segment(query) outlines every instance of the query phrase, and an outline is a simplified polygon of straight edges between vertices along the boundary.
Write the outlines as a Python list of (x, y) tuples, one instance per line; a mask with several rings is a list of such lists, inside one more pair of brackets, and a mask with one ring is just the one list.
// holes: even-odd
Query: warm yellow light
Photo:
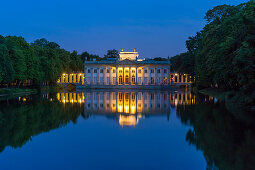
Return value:
[(23, 102), (24, 102), (28, 99), (25, 98), (23, 98)]
[(119, 111), (117, 112), (123, 112), (123, 106), (121, 105), (119, 105), (117, 110)]
[(126, 116), (120, 115), (119, 119), (119, 123), (122, 127), (125, 126), (134, 126), (138, 124), (138, 119), (137, 121), (135, 116)]
[(129, 113), (129, 106), (127, 104), (125, 107), (125, 112), (124, 110), (125, 113)]
[(136, 107), (135, 106), (131, 106), (131, 114), (135, 114), (136, 112)]

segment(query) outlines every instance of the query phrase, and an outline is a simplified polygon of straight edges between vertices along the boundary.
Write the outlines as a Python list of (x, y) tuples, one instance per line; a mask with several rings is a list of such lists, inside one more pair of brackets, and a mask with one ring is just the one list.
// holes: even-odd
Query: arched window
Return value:
[(132, 84), (135, 84), (136, 82), (135, 76), (133, 74), (132, 79)]
[(119, 84), (122, 84), (123, 82), (123, 78), (121, 74), (119, 77)]
[(125, 84), (129, 84), (129, 78), (127, 74), (125, 77)]

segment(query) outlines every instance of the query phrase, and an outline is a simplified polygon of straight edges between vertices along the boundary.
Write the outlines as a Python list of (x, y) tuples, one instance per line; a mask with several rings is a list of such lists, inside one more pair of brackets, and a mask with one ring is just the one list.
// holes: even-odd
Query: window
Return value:
[(91, 73), (90, 68), (89, 70), (88, 68), (87, 73)]
[(138, 93), (138, 100), (142, 100), (141, 99), (142, 94), (140, 93)]
[(107, 69), (107, 73), (110, 73), (109, 69)]
[(103, 73), (103, 69), (100, 69), (100, 73)]
[(133, 68), (132, 73), (135, 73), (135, 70)]
[(160, 69), (159, 70), (158, 68), (157, 73), (160, 73)]
[(167, 73), (167, 69), (164, 69), (164, 73)]
[(154, 84), (155, 83), (154, 78), (155, 77), (151, 77), (151, 84)]
[(151, 73), (154, 73), (154, 69), (151, 69)]
[(129, 69), (128, 71), (126, 68), (125, 73), (129, 73)]
[(141, 73), (141, 69), (138, 69), (138, 73)]
[(160, 77), (157, 77), (157, 84), (160, 84)]
[(136, 82), (135, 76), (133, 74), (132, 79), (132, 84), (135, 84)]
[(138, 84), (141, 84), (141, 77), (138, 77)]
[(147, 69), (145, 69), (144, 72), (147, 73)]
[(116, 70), (114, 68), (112, 72), (115, 73), (116, 73)]
[(110, 84), (110, 77), (107, 77), (107, 84)]
[(97, 69), (94, 69), (94, 73), (97, 73)]
[(147, 84), (148, 82), (148, 78), (146, 76), (144, 79), (144, 84)]
[(135, 94), (133, 92), (131, 95), (131, 99), (134, 100), (135, 100)]
[(119, 70), (119, 72), (120, 74), (124, 72), (121, 70), (123, 69)]
[(129, 100), (129, 93), (125, 93), (125, 99), (128, 100)]
[(151, 100), (154, 100), (154, 94), (152, 92), (151, 96)]
[(127, 74), (125, 77), (125, 83), (128, 84), (129, 84), (129, 78)]
[(164, 84), (167, 84), (167, 77), (164, 77)]
[(123, 82), (123, 77), (121, 76), (119, 76), (119, 84), (122, 84)]
[(123, 98), (123, 94), (121, 93), (119, 93), (119, 100), (122, 100)]

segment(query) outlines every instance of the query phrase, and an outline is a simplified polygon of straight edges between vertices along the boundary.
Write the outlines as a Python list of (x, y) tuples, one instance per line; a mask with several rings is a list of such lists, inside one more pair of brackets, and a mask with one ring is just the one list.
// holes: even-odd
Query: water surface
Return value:
[(134, 169), (204, 169), (208, 168), (217, 169), (248, 169), (254, 166), (254, 133), (253, 126), (239, 120), (232, 114), (228, 112), (226, 108), (212, 97), (200, 96), (195, 96), (188, 91), (169, 92), (165, 91), (90, 91), (84, 92), (49, 94), (26, 97), (6, 102), (1, 102), (0, 115), (0, 169), (7, 169)]

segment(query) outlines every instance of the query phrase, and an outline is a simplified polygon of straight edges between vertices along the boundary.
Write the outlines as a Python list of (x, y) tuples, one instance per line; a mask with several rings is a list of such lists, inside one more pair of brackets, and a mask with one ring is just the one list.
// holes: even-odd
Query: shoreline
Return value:
[(10, 89), (4, 88), (0, 88), (0, 101), (11, 99), (13, 98), (26, 96), (36, 94), (39, 92), (35, 89), (31, 89), (25, 88), (27, 89), (13, 88), (8, 88)]

